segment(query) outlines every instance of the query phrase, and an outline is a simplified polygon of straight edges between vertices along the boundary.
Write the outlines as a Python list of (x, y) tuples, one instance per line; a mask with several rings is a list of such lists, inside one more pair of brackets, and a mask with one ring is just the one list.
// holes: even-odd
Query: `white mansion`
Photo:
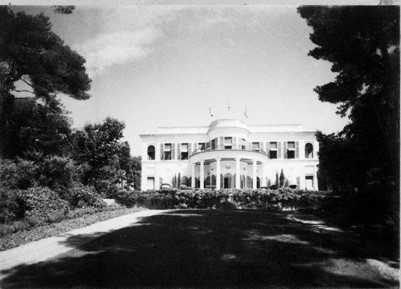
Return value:
[(216, 189), (269, 187), (275, 185), (280, 175), (285, 175), (286, 185), (303, 189), (318, 190), (317, 173), (318, 160), (317, 155), (319, 146), (315, 136), (315, 131), (304, 130), (301, 125), (248, 125), (239, 120), (231, 119), (219, 119), (204, 127), (168, 127), (158, 128), (156, 134), (144, 134), (140, 135), (142, 139), (142, 190), (159, 189), (163, 186), (188, 187), (203, 189), (210, 188)]

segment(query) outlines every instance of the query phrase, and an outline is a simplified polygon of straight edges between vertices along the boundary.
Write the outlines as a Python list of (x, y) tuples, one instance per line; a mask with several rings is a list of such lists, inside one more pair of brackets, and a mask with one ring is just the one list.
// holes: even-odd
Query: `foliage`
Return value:
[[(8, 7), (4, 6), (0, 8), (1, 45), (1, 50), (0, 58), (4, 68), (2, 82), (2, 88), (6, 87), (14, 90), (15, 86), (14, 83), (19, 80), (27, 81), (32, 88), (36, 96), (46, 98), (53, 93), (60, 92), (76, 99), (88, 99), (89, 95), (85, 92), (90, 88), (90, 80), (86, 74), (84, 65), (85, 59), (70, 48), (51, 30), (51, 24), (48, 17), (41, 14), (34, 16), (28, 15), (22, 12), (14, 14)], [(24, 78), (28, 75), (28, 79)]]
[(3, 188), (0, 187), (0, 223), (2, 223), (6, 224), (11, 223), (19, 219), (23, 218), (24, 214), (24, 212), (19, 203), (17, 197), (17, 193), (16, 191)]
[[(43, 101), (46, 112), (52, 113), (56, 94), (60, 93), (76, 99), (88, 99), (89, 95), (85, 92), (90, 89), (90, 80), (86, 73), (84, 65), (85, 59), (70, 48), (51, 30), (51, 24), (48, 17), (41, 14), (34, 16), (28, 15), (22, 12), (14, 13), (6, 6), (1, 6), (0, 11), (0, 137), (2, 141), (0, 145), (0, 156), (7, 157), (9, 152), (5, 152), (5, 148), (10, 148), (18, 143), (13, 138), (13, 124), (11, 120), (15, 106), (15, 93), (25, 93)], [(19, 83), (24, 83), (29, 89), (21, 89)], [(32, 129), (40, 129), (40, 123), (37, 128), (36, 122)], [(26, 132), (17, 130), (20, 135)]]
[(34, 162), (21, 159), (17, 159), (16, 161), (7, 160), (3, 160), (0, 164), (0, 187), (4, 187), (12, 189), (26, 189), (30, 187), (35, 186), (37, 183), (38, 166)]
[(55, 13), (62, 14), (69, 14), (73, 13), (73, 11), (75, 8), (75, 6), (69, 5), (56, 5), (58, 6), (53, 6), (54, 10)]
[(121, 175), (125, 180), (126, 171), (122, 174), (120, 163), (129, 171), (129, 148), (128, 143), (120, 143), (117, 141), (123, 137), (122, 132), (125, 126), (125, 124), (115, 119), (110, 118), (106, 118), (103, 123), (93, 124), (86, 124), (82, 130), (78, 130), (74, 136), (74, 149), (73, 158), (80, 164), (87, 164), (90, 169), (86, 171), (83, 181), (84, 185), (94, 185), (99, 192), (101, 188), (105, 187), (107, 189), (108, 186), (122, 181)]
[(49, 99), (46, 103), (40, 102), (33, 98), (17, 98), (9, 101), (9, 105), (10, 113), (7, 118), (7, 124), (4, 132), (5, 148), (4, 146), (3, 156), (8, 158), (23, 157), (28, 154), (37, 153), (41, 153), (44, 155), (49, 155), (53, 154), (60, 155), (67, 155), (70, 150), (69, 136), (71, 135), (71, 120), (65, 112), (59, 100), (55, 98)]
[(42, 220), (51, 220), (59, 218), (63, 218), (64, 215), (67, 214), (69, 207), (67, 201), (60, 199), (57, 193), (45, 187), (34, 187), (18, 192), (17, 197), (18, 202), (21, 204), (21, 208), (23, 209), (25, 218), (33, 217)]
[(69, 211), (65, 219), (60, 222), (55, 222), (50, 225), (46, 223), (43, 223), (35, 225), (26, 221), (22, 221), (9, 225), (0, 225), (0, 251), (5, 250), (47, 237), (57, 236), (68, 231), (84, 227), (100, 221), (107, 220), (116, 217), (136, 212), (139, 209), (128, 209), (115, 206), (113, 207), (108, 207), (100, 209), (91, 207), (89, 208), (78, 208), (72, 211)]
[(75, 187), (68, 190), (68, 200), (70, 204), (73, 208), (78, 208), (89, 207), (102, 208), (106, 206), (106, 204), (102, 199), (96, 192), (94, 188), (82, 186), (77, 186), (79, 187)]
[[(316, 59), (326, 60), (332, 62), (332, 71), (337, 73), (335, 80), (329, 83), (316, 87), (316, 91), (321, 101), (339, 104), (338, 113), (342, 116), (349, 116), (350, 122), (339, 135), (319, 136), (323, 140), (320, 152), (321, 162), (320, 174), (330, 186), (337, 186), (346, 187), (350, 185), (362, 187), (367, 185), (369, 175), (374, 179), (370, 181), (383, 183), (390, 182), (398, 183), (400, 137), (399, 114), (399, 29), (400, 9), (396, 6), (343, 6), (339, 7), (305, 6), (298, 9), (299, 13), (314, 30), (309, 39), (318, 46), (308, 53)], [(330, 171), (328, 163), (332, 160), (335, 164), (335, 168)], [(372, 171), (380, 172), (375, 176)], [(341, 156), (336, 154), (342, 150)]]
[(130, 164), (132, 175), (129, 175), (128, 173), (128, 182), (129, 184), (133, 184), (134, 190), (138, 190), (138, 192), (141, 188), (141, 169), (142, 171), (141, 164), (141, 156), (135, 156), (130, 158)]
[(40, 165), (40, 173), (39, 182), (41, 186), (48, 187), (52, 189), (61, 188), (70, 188), (74, 185), (75, 173), (75, 167), (72, 160), (66, 157), (50, 156), (52, 157), (46, 157)]
[[(223, 208), (236, 206), (243, 209), (282, 209), (283, 207), (296, 208), (317, 208), (322, 204), (321, 200), (328, 195), (326, 192), (322, 192), (293, 190), (289, 188), (281, 188), (278, 190), (263, 189), (257, 190), (237, 190), (229, 191), (225, 190), (215, 191), (208, 190), (188, 191), (171, 190), (169, 191), (161, 190), (163, 191), (130, 192), (123, 190), (117, 194), (116, 201), (121, 204), (131, 207), (135, 206), (140, 207), (144, 207), (153, 209), (192, 208), (204, 209), (209, 208)], [(224, 203), (232, 203), (230, 204), (222, 204)]]

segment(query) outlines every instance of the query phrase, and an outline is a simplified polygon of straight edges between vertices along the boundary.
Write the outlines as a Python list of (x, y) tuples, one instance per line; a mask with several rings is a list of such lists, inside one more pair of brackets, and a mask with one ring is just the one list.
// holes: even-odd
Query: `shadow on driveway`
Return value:
[[(67, 243), (73, 250), (56, 258), (36, 264), (16, 267), (7, 272), (8, 276), (0, 282), (0, 288), (89, 288), (104, 287), (108, 288), (173, 287), (206, 287), (210, 288), (245, 287), (382, 287), (398, 286), (398, 282), (386, 279), (366, 262), (366, 258), (379, 258), (362, 246), (363, 240), (340, 231), (318, 229), (314, 226), (292, 221), (287, 216), (291, 213), (254, 210), (222, 211), (216, 210), (180, 210), (143, 218), (140, 222), (128, 227), (114, 231), (98, 238), (90, 235), (76, 236), (68, 239)], [(84, 238), (89, 238), (91, 242), (81, 245)]]

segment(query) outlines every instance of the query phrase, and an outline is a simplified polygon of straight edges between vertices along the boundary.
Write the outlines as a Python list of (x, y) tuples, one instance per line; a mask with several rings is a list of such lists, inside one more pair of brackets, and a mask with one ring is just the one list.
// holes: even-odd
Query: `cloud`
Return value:
[[(233, 25), (260, 25), (260, 20), (267, 16), (271, 17), (281, 13), (287, 9), (271, 9), (271, 7), (257, 6), (190, 6), (168, 5), (147, 5), (139, 6), (132, 5), (128, 6), (105, 6), (91, 10), (94, 25), (100, 25), (96, 29), (96, 34), (82, 43), (73, 46), (87, 60), (86, 67), (88, 72), (91, 77), (101, 74), (109, 68), (113, 66), (134, 61), (141, 61), (152, 53), (156, 46), (166, 35), (167, 28), (174, 23), (189, 33), (196, 33), (200, 30), (213, 29), (217, 26), (226, 25), (233, 27)], [(229, 39), (228, 44), (234, 46), (234, 42)]]
[(175, 19), (178, 9), (169, 7), (156, 9), (151, 6), (119, 6), (121, 7), (104, 8), (97, 12), (94, 18), (94, 24), (103, 26), (101, 31), (83, 43), (73, 46), (77, 51), (84, 56), (87, 61), (86, 66), (88, 72), (91, 77), (98, 75), (114, 65), (123, 64), (132, 61), (140, 61), (151, 53), (153, 47), (164, 35), (163, 29), (165, 25)]

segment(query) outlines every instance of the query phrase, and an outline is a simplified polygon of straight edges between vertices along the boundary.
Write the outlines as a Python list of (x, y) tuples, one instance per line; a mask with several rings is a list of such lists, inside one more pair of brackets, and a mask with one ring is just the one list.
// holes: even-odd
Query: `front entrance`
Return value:
[(155, 188), (155, 178), (153, 177), (148, 177), (147, 180), (147, 189), (150, 190), (154, 190)]
[(313, 176), (306, 176), (305, 179), (305, 189), (307, 190), (311, 190), (315, 189), (313, 187)]
[(229, 189), (233, 188), (233, 178), (231, 174), (228, 173), (224, 175), (224, 181), (223, 185), (225, 189)]

